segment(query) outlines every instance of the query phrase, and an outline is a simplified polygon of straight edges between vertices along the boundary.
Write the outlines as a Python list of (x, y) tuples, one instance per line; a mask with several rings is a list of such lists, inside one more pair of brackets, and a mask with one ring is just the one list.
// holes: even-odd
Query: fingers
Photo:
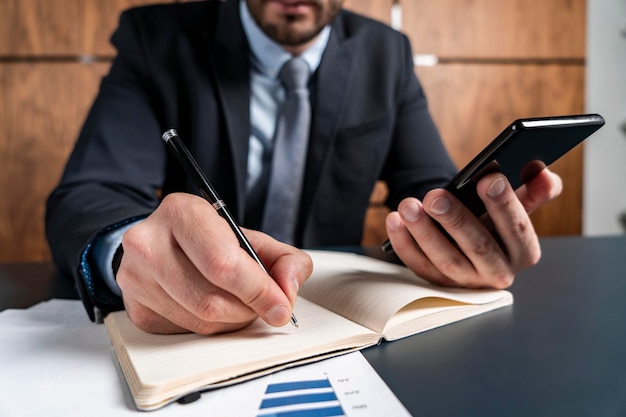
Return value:
[(313, 270), (313, 264), (310, 256), (306, 253), (296, 248), (273, 239), (269, 238), (263, 233), (248, 230), (247, 235), (252, 245), (255, 249), (260, 258), (266, 260), (265, 265), (274, 281), (287, 296), (293, 306), (294, 304), (300, 287), (309, 277)]
[[(206, 217), (207, 206), (213, 217), (217, 216), (215, 222), (200, 221), (196, 222), (172, 222), (172, 233), (182, 250), (202, 276), (209, 280), (211, 284), (232, 295), (250, 308), (270, 325), (279, 326), (286, 324), (290, 320), (292, 305), (289, 299), (274, 279), (265, 273), (262, 268), (250, 255), (240, 248), (239, 243), (231, 229), (223, 219), (202, 200), (195, 204), (185, 203), (185, 214), (187, 218), (202, 219)], [(282, 251), (289, 250), (286, 245), (276, 244), (273, 249), (282, 255)], [(276, 252), (266, 251), (266, 259), (271, 259)], [(264, 235), (256, 240), (272, 239)], [(210, 249), (206, 249), (210, 243)]]
[[(123, 293), (128, 314), (137, 326), (147, 331), (163, 333), (180, 332), (172, 330), (171, 325), (199, 333), (215, 333), (245, 326), (257, 317), (254, 312), (234, 296), (211, 284), (193, 265), (176, 244), (175, 240), (170, 240), (171, 250), (161, 250), (157, 252), (148, 249), (145, 228), (131, 229), (124, 237), (125, 252), (118, 274), (118, 281)], [(141, 250), (146, 252), (142, 256), (138, 255)], [(164, 326), (158, 330), (158, 325)]]
[[(388, 215), (386, 221), (387, 231), (395, 252), (407, 267), (421, 277), (442, 285), (460, 285), (459, 279), (462, 271), (471, 269), (471, 265), (465, 256), (453, 247), (454, 246), (445, 236), (428, 215), (423, 206), (417, 199), (409, 198), (401, 202), (398, 208), (398, 212), (393, 212)], [(457, 276), (457, 281), (452, 277)]]
[[(468, 287), (488, 287), (503, 288), (511, 286), (516, 272), (537, 263), (541, 255), (539, 242), (527, 212), (554, 198), (560, 193), (561, 186), (560, 177), (545, 170), (516, 195), (506, 178), (498, 173), (488, 175), (478, 183), (477, 190), (487, 209), (488, 216), (484, 219), (478, 219), (461, 203), (444, 189), (433, 190), (426, 195), (422, 204), (417, 199), (409, 198), (401, 202), (397, 211), (387, 217), (387, 230), (395, 252), (408, 267), (422, 277), (443, 285), (458, 285)], [(453, 243), (446, 237), (446, 233), (453, 238)], [(447, 232), (442, 232), (438, 224)]]
[(300, 285), (311, 273), (312, 267), (307, 255), (264, 234), (256, 232), (251, 246), (262, 248), (262, 253), (256, 248), (271, 273), (271, 277), (243, 250), (229, 226), (204, 199), (184, 194), (174, 194), (165, 198), (160, 207), (145, 221), (129, 230), (124, 237), (125, 254), (118, 272), (118, 279), (131, 320), (146, 331), (173, 332), (185, 329), (200, 333), (214, 333), (243, 327), (259, 316), (269, 324), (277, 327), (290, 321), (292, 308)]
[(537, 234), (528, 215), (541, 206), (555, 199), (561, 194), (563, 187), (562, 179), (559, 175), (546, 168), (529, 181), (520, 187), (513, 193), (509, 183), (502, 174), (494, 174), (483, 179), (477, 184), (477, 191), (483, 200), (489, 214), (488, 222), (495, 228), (498, 239), (503, 245), (512, 265), (516, 271), (525, 268), (535, 265), (541, 257), (541, 250)]
[[(151, 228), (137, 227), (129, 230), (124, 237), (125, 252), (118, 274), (117, 279), (124, 296), (126, 308), (130, 318), (137, 326), (147, 331), (161, 333), (180, 332), (184, 330), (207, 334), (221, 332), (243, 327), (258, 317), (252, 310), (235, 297), (213, 285), (199, 273), (172, 239), (161, 239), (159, 244), (164, 245), (157, 248), (150, 236)], [(170, 247), (165, 250), (161, 249), (166, 244)]]
[(513, 270), (517, 271), (531, 266), (537, 263), (541, 255), (539, 241), (526, 209), (515, 193), (506, 179), (502, 174), (492, 174), (478, 183), (477, 191), (483, 200), (497, 234)]

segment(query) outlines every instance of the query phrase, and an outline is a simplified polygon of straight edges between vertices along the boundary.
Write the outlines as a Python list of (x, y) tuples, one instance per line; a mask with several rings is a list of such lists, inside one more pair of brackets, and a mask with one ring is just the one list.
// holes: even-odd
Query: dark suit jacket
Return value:
[[(239, 20), (238, 1), (222, 2), (183, 3), (136, 8), (123, 13), (111, 41), (119, 51), (93, 105), (59, 185), (49, 199), (46, 220), (48, 237), (54, 260), (63, 273), (74, 276), (89, 309), (92, 303), (120, 305), (89, 267), (88, 248), (95, 235), (126, 220), (148, 215), (159, 204), (159, 196), (174, 191), (198, 192), (160, 138), (163, 131), (175, 127), (230, 210), (244, 226), (245, 187), (249, 132), (249, 49)], [(388, 205), (393, 208), (407, 195), (423, 196), (430, 188), (442, 185), (455, 171), (428, 112), (425, 96), (413, 70), (412, 52), (407, 37), (382, 24), (343, 10), (333, 23), (330, 39), (312, 83), (312, 126), (302, 202), (297, 228), (298, 246), (359, 245), (370, 194), (376, 179), (386, 180), (390, 190)]]

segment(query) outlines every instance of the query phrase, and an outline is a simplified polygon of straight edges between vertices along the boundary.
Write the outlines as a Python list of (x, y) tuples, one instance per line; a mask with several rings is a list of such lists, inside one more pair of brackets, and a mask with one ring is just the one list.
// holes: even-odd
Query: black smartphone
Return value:
[[(597, 114), (575, 115), (521, 119), (515, 120), (449, 181), (444, 187), (461, 201), (477, 216), (482, 215), (486, 209), (476, 190), (477, 182), (488, 173), (500, 171), (506, 176), (515, 190), (584, 140), (605, 124), (603, 117)], [(383, 250), (391, 251), (391, 246), (388, 240), (383, 245)]]
[(603, 117), (597, 114), (578, 115), (521, 119), (515, 120), (449, 181), (444, 187), (461, 201), (478, 217), (485, 212), (485, 206), (476, 192), (476, 183), (486, 174), (499, 171), (505, 175), (515, 190), (584, 140), (605, 124)]

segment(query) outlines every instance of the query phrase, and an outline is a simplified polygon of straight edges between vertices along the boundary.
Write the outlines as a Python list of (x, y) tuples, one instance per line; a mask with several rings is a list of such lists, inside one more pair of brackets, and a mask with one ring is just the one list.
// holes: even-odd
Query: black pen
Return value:
[[(184, 167), (188, 174), (192, 176), (202, 195), (227, 222), (237, 237), (241, 246), (262, 268), (268, 275), (271, 275), (245, 236), (223, 201), (218, 195), (191, 154), (186, 147), (178, 135), (175, 129), (171, 129), (162, 134), (162, 138), (169, 146)], [(298, 327), (298, 323), (296, 317), (292, 313), (291, 322), (294, 326)]]

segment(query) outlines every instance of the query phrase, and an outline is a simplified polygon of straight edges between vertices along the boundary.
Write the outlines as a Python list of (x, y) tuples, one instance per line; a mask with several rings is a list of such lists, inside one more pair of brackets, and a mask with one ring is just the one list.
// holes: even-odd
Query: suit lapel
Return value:
[(329, 41), (318, 70), (315, 100), (316, 100), (314, 134), (329, 138), (334, 137), (339, 127), (340, 113), (345, 103), (346, 93), (349, 83), (353, 52), (350, 48), (350, 41), (345, 41), (339, 21), (341, 16), (338, 17), (333, 25)]
[(222, 7), (215, 35), (208, 40), (209, 56), (212, 70), (215, 76), (217, 94), (223, 109), (227, 132), (226, 136), (229, 141), (232, 155), (236, 188), (237, 201), (228, 204), (236, 210), (236, 218), (243, 218), (245, 195), (246, 172), (250, 124), (249, 104), (250, 92), (249, 58), (248, 53), (249, 49), (246, 38), (240, 23), (238, 1), (226, 1)]
[(317, 72), (315, 80), (313, 118), (304, 188), (307, 192), (303, 196), (302, 205), (303, 211), (301, 220), (308, 218), (320, 181), (329, 150), (336, 138), (347, 96), (353, 59), (353, 50), (350, 46), (350, 41), (344, 39), (340, 13), (334, 21), (328, 44)]

